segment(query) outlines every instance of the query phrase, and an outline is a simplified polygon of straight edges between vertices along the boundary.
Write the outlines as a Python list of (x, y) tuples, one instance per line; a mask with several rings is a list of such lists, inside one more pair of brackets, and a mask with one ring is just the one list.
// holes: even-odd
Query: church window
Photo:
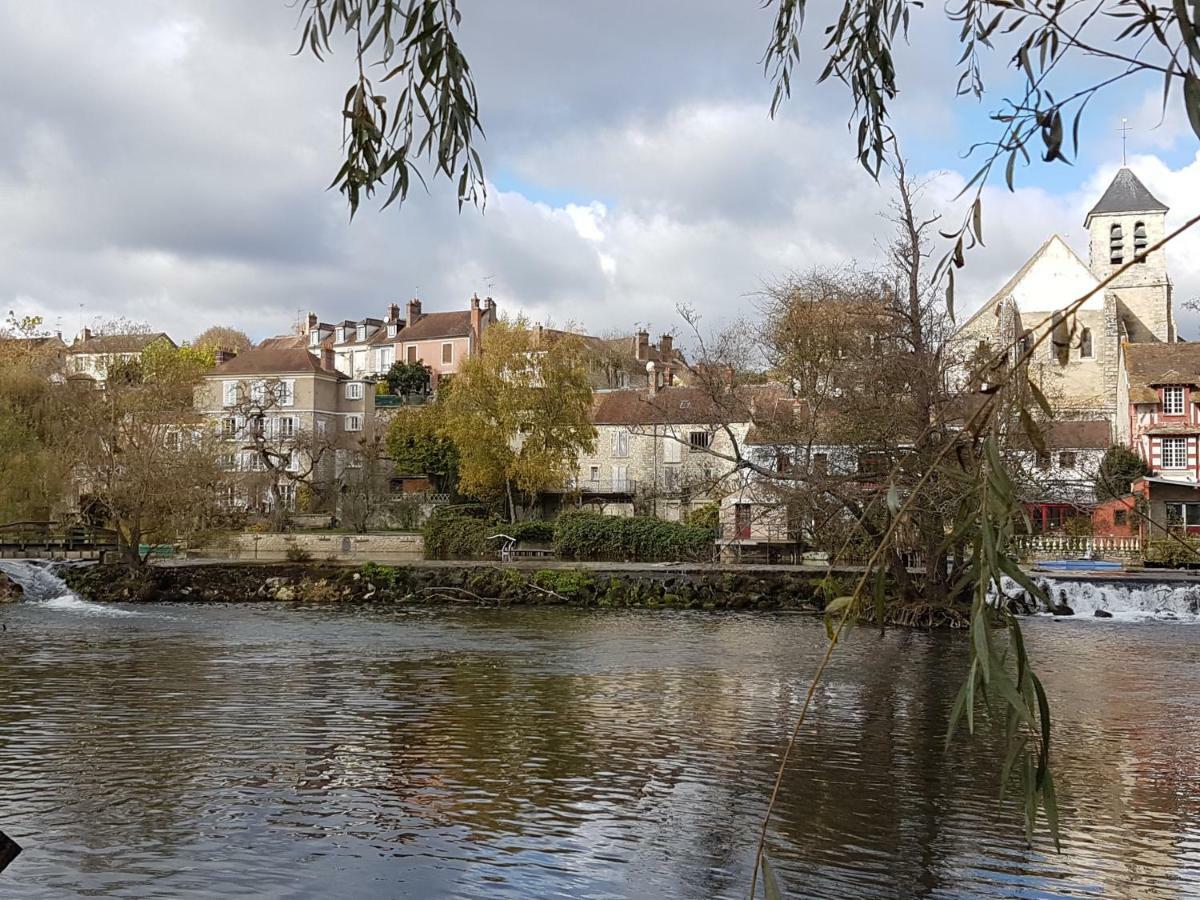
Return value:
[(1094, 357), (1092, 334), (1090, 328), (1082, 328), (1080, 334), (1080, 357), (1083, 359), (1090, 359)]
[[(1147, 246), (1147, 236), (1145, 222), (1136, 222), (1134, 232), (1134, 248), (1135, 256), (1145, 253)], [(1144, 256), (1136, 260), (1140, 263), (1145, 263)]]
[(1061, 312), (1054, 312), (1052, 319), (1052, 325), (1051, 340), (1054, 356), (1060, 365), (1065, 365), (1069, 362), (1070, 352), (1070, 338), (1064, 318)]
[(1119, 265), (1123, 263), (1123, 235), (1121, 225), (1117, 223), (1111, 226), (1110, 231), (1110, 264)]
[(1184, 388), (1181, 386), (1168, 386), (1163, 389), (1163, 411), (1165, 415), (1182, 415), (1184, 412)]

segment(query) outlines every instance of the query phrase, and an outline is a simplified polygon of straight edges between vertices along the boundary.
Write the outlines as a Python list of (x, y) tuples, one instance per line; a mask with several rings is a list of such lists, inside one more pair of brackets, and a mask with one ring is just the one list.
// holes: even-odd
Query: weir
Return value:
[(86, 600), (73, 591), (54, 571), (54, 563), (42, 560), (28, 560), (0, 559), (0, 572), (6, 575), (22, 589), (24, 602), (30, 602), (45, 607), (96, 616), (137, 616), (142, 614)]
[[(1069, 608), (1075, 618), (1111, 618), (1115, 620), (1134, 621), (1158, 620), (1165, 621), (1200, 621), (1200, 582), (1157, 581), (1150, 579), (1098, 579), (1049, 577), (1035, 574), (1032, 580), (1045, 587), (1053, 608), (1036, 610), (1041, 614), (1055, 614), (1055, 609)], [(1004, 578), (1001, 587), (1005, 595), (1010, 598), (1024, 595), (1024, 591), (1012, 580)]]

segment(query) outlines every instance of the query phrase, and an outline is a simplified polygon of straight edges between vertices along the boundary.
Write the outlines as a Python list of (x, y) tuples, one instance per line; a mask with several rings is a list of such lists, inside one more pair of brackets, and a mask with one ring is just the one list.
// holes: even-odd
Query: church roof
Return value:
[(1152, 195), (1144, 185), (1129, 168), (1124, 167), (1119, 170), (1111, 183), (1100, 199), (1087, 215), (1085, 222), (1086, 228), (1092, 216), (1132, 212), (1166, 212), (1168, 207)]

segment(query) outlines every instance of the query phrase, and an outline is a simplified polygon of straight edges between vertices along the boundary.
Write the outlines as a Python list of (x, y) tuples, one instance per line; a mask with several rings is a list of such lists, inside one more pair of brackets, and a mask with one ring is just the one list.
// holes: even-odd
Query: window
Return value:
[(1144, 263), (1145, 259), (1144, 254), (1147, 247), (1147, 234), (1144, 222), (1136, 222), (1134, 232), (1134, 250), (1137, 263)]
[(378, 363), (377, 367), (378, 371), (386, 373), (390, 369), (393, 364), (394, 358), (394, 348), (390, 347), (387, 347), (378, 349)]
[(1094, 357), (1092, 334), (1090, 328), (1082, 328), (1080, 334), (1080, 359), (1090, 359)]
[(625, 491), (629, 489), (630, 485), (627, 473), (629, 468), (625, 465), (614, 465), (612, 468), (612, 486), (614, 491)]
[(694, 452), (708, 449), (711, 443), (711, 433), (703, 431), (693, 431), (689, 433), (689, 449)]
[(406, 361), (409, 363), (414, 363), (418, 361), (417, 347), (414, 345), (408, 345), (406, 348)]
[(345, 418), (345, 430), (349, 432), (357, 432), (362, 430), (362, 415), (347, 415)]
[(226, 470), (233, 471), (238, 468), (238, 454), (235, 452), (228, 452), (221, 454), (221, 467)]
[(1200, 503), (1167, 502), (1165, 505), (1166, 509), (1166, 526), (1185, 526), (1196, 527), (1200, 526)]
[(345, 395), (346, 399), (353, 400), (359, 400), (363, 398), (363, 384), (360, 382), (351, 382), (346, 384)]
[(1123, 263), (1123, 235), (1121, 225), (1118, 223), (1112, 225), (1110, 229), (1110, 264), (1119, 265)]
[(1163, 437), (1161, 441), (1161, 468), (1166, 469), (1183, 469), (1187, 467), (1187, 437)]
[(664, 488), (669, 491), (677, 491), (680, 487), (680, 469), (674, 466), (670, 466), (663, 469), (664, 481)]
[(663, 459), (665, 463), (677, 463), (681, 462), (682, 456), (682, 445), (675, 435), (668, 435), (664, 437), (663, 452)]
[(591, 465), (589, 468), (589, 480), (593, 482), (598, 482), (600, 479), (600, 466), (596, 465)]
[(165, 438), (165, 444), (168, 450), (175, 452), (179, 451), (182, 447), (182, 435), (177, 431), (173, 430), (166, 433)]
[(281, 438), (291, 438), (295, 436), (296, 430), (296, 420), (292, 417), (282, 417), (277, 420), (277, 435)]
[(280, 381), (274, 386), (274, 392), (277, 403), (281, 406), (289, 407), (294, 405), (294, 380), (289, 379)]
[(889, 469), (889, 461), (886, 453), (869, 451), (860, 454), (858, 461), (858, 470), (859, 474), (886, 474)]
[(232, 439), (236, 437), (238, 432), (238, 426), (236, 418), (229, 417), (222, 420), (221, 427), (222, 436), (227, 439)]
[(1048, 469), (1051, 464), (1051, 457), (1049, 452), (1039, 450), (1035, 452), (1035, 465), (1040, 469)]
[(397, 334), (398, 329), (397, 325), (393, 323), (387, 326), (387, 338), (395, 338)]
[(324, 437), (327, 432), (327, 422), (325, 418), (321, 417), (316, 419), (315, 424), (315, 428), (317, 437)]
[(299, 455), (294, 451), (289, 453), (287, 465), (287, 471), (295, 473), (299, 471)]
[(442, 344), (441, 349), (441, 360), (442, 364), (451, 364), (453, 361), (453, 344), (448, 342)]
[(336, 338), (337, 343), (345, 343), (346, 332), (344, 327), (338, 327), (336, 331), (337, 331)]
[(1174, 416), (1184, 414), (1184, 388), (1181, 386), (1169, 386), (1163, 388), (1163, 410), (1164, 414)]
[(253, 404), (260, 406), (265, 403), (267, 394), (266, 389), (266, 383), (261, 379), (257, 379), (251, 383), (250, 397)]
[(784, 451), (776, 451), (775, 469), (777, 473), (786, 473), (790, 471), (792, 466), (790, 455)]
[(812, 459), (812, 471), (817, 474), (826, 474), (828, 470), (828, 454), (823, 452), (818, 452), (813, 454)]
[(619, 458), (629, 456), (629, 432), (625, 429), (618, 429), (610, 433), (611, 451), (611, 456)]
[(362, 341), (366, 340), (367, 328), (365, 324), (359, 324), (356, 329), (356, 338), (358, 341)]
[(320, 342), (320, 334), (319, 330), (314, 330), (309, 332), (309, 346), (317, 346)]
[(1077, 460), (1075, 451), (1064, 451), (1059, 453), (1059, 467), (1067, 469), (1072, 469), (1076, 467)]
[(1124, 509), (1116, 509), (1113, 514), (1113, 524), (1116, 526), (1125, 526), (1128, 522), (1128, 510)]
[(289, 482), (285, 482), (277, 486), (277, 490), (280, 504), (284, 508), (290, 510), (294, 509), (296, 497), (296, 484)]
[(222, 383), (223, 395), (223, 405), (227, 407), (236, 405), (237, 401), (237, 381), (226, 381)]

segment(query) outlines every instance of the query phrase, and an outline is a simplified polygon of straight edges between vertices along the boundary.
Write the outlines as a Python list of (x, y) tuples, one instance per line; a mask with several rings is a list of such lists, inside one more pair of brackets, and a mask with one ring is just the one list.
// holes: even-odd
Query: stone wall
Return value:
[(242, 533), (231, 536), (228, 546), (190, 549), (188, 557), (219, 558), (253, 561), (287, 561), (289, 552), (307, 554), (306, 558), (319, 561), (356, 562), (406, 562), (424, 560), (424, 547), (422, 535), (415, 533), (320, 534), (319, 533)]

